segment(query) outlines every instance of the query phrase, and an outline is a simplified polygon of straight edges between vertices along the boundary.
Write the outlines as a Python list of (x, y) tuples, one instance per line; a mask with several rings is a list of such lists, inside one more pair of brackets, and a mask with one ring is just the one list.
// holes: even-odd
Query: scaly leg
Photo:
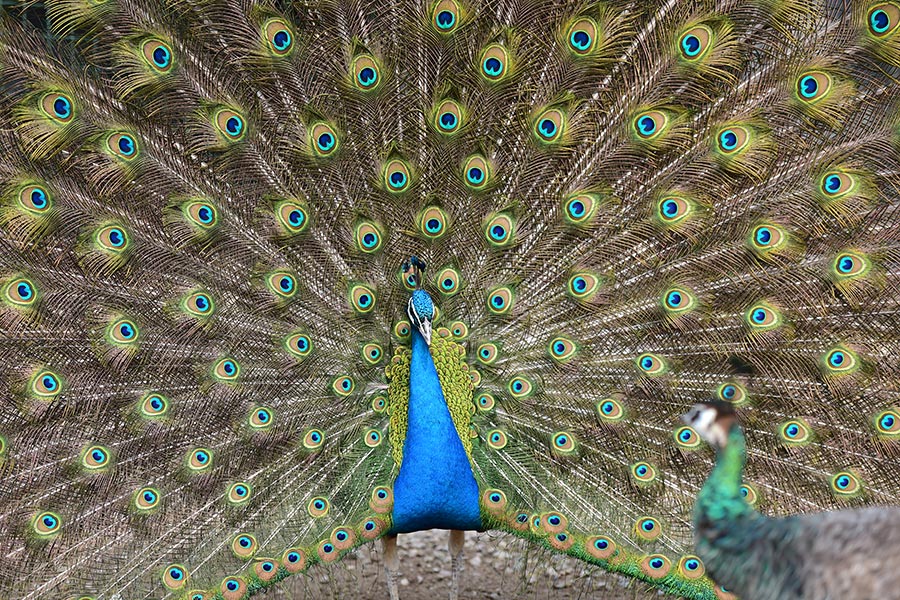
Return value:
[(397, 550), (397, 535), (389, 535), (382, 538), (382, 544), (384, 555), (384, 563), (390, 597), (390, 600), (399, 600), (399, 594), (397, 584), (397, 575), (399, 568), (399, 558)]
[(458, 600), (459, 596), (459, 581), (462, 569), (462, 557), (464, 542), (464, 532), (460, 530), (451, 530), (449, 537), (449, 548), (451, 556), (451, 560), (452, 576), (449, 596), (450, 600)]

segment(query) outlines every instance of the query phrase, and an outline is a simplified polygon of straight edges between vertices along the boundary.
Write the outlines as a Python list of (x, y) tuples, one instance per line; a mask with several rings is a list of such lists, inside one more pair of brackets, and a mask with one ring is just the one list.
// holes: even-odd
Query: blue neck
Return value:
[(482, 528), (479, 504), (479, 492), (470, 464), (446, 404), (432, 357), (423, 337), (414, 329), (412, 333), (412, 353), (410, 369), (410, 389), (407, 436), (404, 443), (403, 457), (399, 472), (393, 486), (394, 498), (392, 533), (402, 533), (433, 528), (444, 529), (475, 530)]

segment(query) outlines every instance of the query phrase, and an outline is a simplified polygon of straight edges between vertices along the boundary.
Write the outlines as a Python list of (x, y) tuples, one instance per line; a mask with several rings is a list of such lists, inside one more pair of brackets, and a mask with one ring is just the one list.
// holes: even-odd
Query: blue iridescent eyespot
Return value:
[(440, 231), (441, 227), (441, 222), (437, 219), (433, 218), (426, 221), (425, 225), (427, 230), (431, 233), (435, 233)]
[(263, 36), (272, 53), (279, 57), (289, 54), (293, 47), (293, 37), (291, 29), (283, 19), (277, 18), (273, 18), (266, 22), (263, 28)]
[(442, 29), (448, 29), (452, 27), (455, 22), (455, 16), (452, 12), (444, 10), (444, 11), (439, 12), (436, 20), (438, 25)]
[(280, 30), (273, 36), (272, 40), (273, 46), (282, 51), (286, 49), (290, 46), (291, 42), (291, 36), (289, 32), (285, 30)]
[(214, 122), (215, 126), (222, 135), (227, 143), (239, 140), (243, 138), (246, 131), (246, 123), (244, 118), (235, 110), (222, 108), (215, 113)]
[(52, 537), (60, 531), (61, 523), (59, 516), (51, 512), (44, 512), (35, 516), (32, 522), (32, 530), (39, 536), (46, 538)]
[(845, 354), (841, 351), (835, 351), (830, 354), (828, 360), (830, 365), (834, 367), (838, 368), (842, 366), (845, 360)]
[(826, 201), (842, 197), (855, 190), (858, 182), (857, 178), (852, 174), (839, 171), (833, 171), (825, 174), (820, 181), (820, 188), (825, 197)]
[(152, 70), (160, 74), (168, 72), (172, 67), (174, 63), (171, 49), (169, 45), (158, 39), (152, 38), (144, 41), (141, 45), (140, 49), (143, 56)]
[(580, 30), (576, 30), (571, 33), (569, 40), (570, 45), (578, 51), (583, 51), (589, 48), (591, 44), (591, 37), (586, 31)]
[(502, 62), (498, 59), (494, 57), (488, 57), (484, 62), (483, 66), (485, 73), (491, 76), (495, 76), (499, 75), (502, 71)]
[(333, 135), (327, 132), (320, 134), (317, 138), (317, 145), (321, 151), (326, 152), (330, 150), (334, 147), (335, 141)]
[(673, 217), (677, 215), (678, 211), (678, 207), (677, 203), (673, 200), (669, 199), (664, 201), (661, 206), (664, 216), (669, 217)]
[(380, 84), (380, 72), (379, 67), (372, 56), (368, 55), (360, 55), (354, 59), (350, 69), (353, 74), (353, 81), (357, 88), (364, 91), (374, 90)]
[(896, 4), (892, 2), (887, 2), (871, 7), (868, 14), (868, 23), (869, 31), (875, 36), (879, 38), (883, 38), (895, 32), (900, 22), (900, 7)]
[(61, 119), (67, 119), (71, 114), (71, 104), (69, 100), (63, 96), (58, 96), (53, 103), (54, 114)]
[(171, 54), (166, 48), (160, 45), (156, 47), (153, 51), (153, 61), (156, 66), (162, 69), (165, 68), (170, 64)]
[(367, 87), (373, 84), (377, 75), (373, 68), (366, 67), (361, 69), (357, 76), (359, 81), (361, 85)]
[(129, 134), (118, 132), (110, 135), (107, 139), (106, 144), (110, 151), (117, 156), (125, 160), (131, 160), (137, 156), (137, 143), (134, 137)]
[(686, 220), (694, 211), (694, 202), (682, 196), (665, 194), (660, 197), (656, 204), (656, 215), (659, 220), (657, 221), (661, 226), (666, 228), (678, 226), (682, 222)]
[(701, 47), (701, 43), (698, 37), (693, 34), (687, 34), (682, 37), (681, 43), (681, 47), (684, 54), (689, 57), (693, 57), (700, 53)]
[(117, 228), (111, 228), (108, 234), (108, 238), (111, 245), (115, 247), (120, 247), (124, 244), (125, 240), (125, 236), (121, 229)]
[(840, 497), (848, 498), (858, 495), (862, 490), (862, 484), (856, 475), (849, 471), (842, 471), (835, 474), (831, 479), (831, 485), (832, 491)]
[(696, 63), (704, 57), (713, 45), (715, 38), (712, 30), (705, 25), (696, 25), (683, 32), (678, 40), (678, 50), (680, 54), (680, 58), (690, 63)]
[(546, 137), (551, 137), (555, 134), (557, 127), (555, 123), (550, 119), (542, 119), (539, 124), (539, 128), (542, 134)]
[(47, 116), (58, 124), (65, 124), (71, 121), (74, 115), (73, 100), (68, 96), (59, 92), (52, 92), (44, 95), (40, 101), (40, 107)]
[(507, 287), (499, 288), (490, 294), (488, 298), (488, 309), (494, 314), (500, 315), (509, 313), (513, 303), (513, 293), (511, 289)]
[(432, 22), (440, 33), (445, 34), (449, 33), (455, 29), (459, 20), (459, 7), (454, 0), (441, 0), (434, 8), (432, 14)]
[(480, 63), (481, 67), (481, 74), (490, 81), (497, 81), (503, 78), (506, 74), (509, 56), (505, 48), (498, 44), (492, 44), (485, 49), (482, 54)]
[(134, 497), (133, 503), (135, 508), (142, 513), (149, 511), (157, 507), (160, 501), (160, 496), (157, 490), (148, 486), (137, 491)]
[(729, 129), (726, 129), (719, 134), (719, 142), (722, 149), (728, 151), (734, 150), (738, 144), (738, 138), (735, 132)]
[(578, 219), (584, 215), (585, 209), (584, 203), (579, 199), (575, 198), (569, 202), (568, 209), (570, 214), (574, 219)]
[(798, 86), (798, 89), (801, 95), (805, 98), (814, 98), (817, 94), (819, 85), (815, 77), (807, 75), (800, 79)]
[[(25, 194), (30, 200), (31, 207), (39, 211), (40, 211), (46, 208), (48, 204), (48, 198), (45, 190), (37, 186), (32, 186), (24, 190)], [(30, 190), (30, 194), (26, 192)]]
[(561, 140), (567, 121), (566, 113), (560, 108), (551, 107), (543, 110), (537, 117), (534, 122), (534, 131), (537, 141), (545, 145), (555, 143)]
[(180, 590), (184, 588), (187, 582), (188, 574), (186, 570), (180, 565), (171, 565), (166, 567), (162, 577), (165, 587), (171, 590)]
[(591, 19), (586, 17), (582, 17), (572, 22), (567, 31), (565, 39), (568, 45), (568, 50), (577, 57), (582, 57), (591, 53), (594, 49), (599, 34), (597, 24)]

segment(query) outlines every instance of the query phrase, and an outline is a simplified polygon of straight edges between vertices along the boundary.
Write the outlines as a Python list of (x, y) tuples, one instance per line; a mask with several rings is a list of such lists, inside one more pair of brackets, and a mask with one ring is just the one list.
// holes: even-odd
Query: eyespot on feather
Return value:
[(165, 74), (171, 71), (175, 63), (173, 53), (170, 45), (163, 41), (157, 38), (150, 38), (143, 41), (140, 46), (140, 52), (146, 63), (156, 74)]
[(592, 54), (596, 49), (598, 45), (599, 28), (594, 20), (588, 17), (581, 17), (572, 22), (567, 29), (566, 34), (567, 49), (574, 55), (578, 57), (583, 57)]
[(263, 36), (268, 47), (272, 54), (279, 57), (286, 56), (291, 53), (294, 47), (294, 37), (292, 28), (288, 25), (286, 21), (280, 18), (274, 18), (267, 20), (263, 27)]
[(350, 70), (353, 84), (359, 90), (368, 92), (377, 89), (381, 82), (381, 75), (380, 68), (373, 56), (364, 54), (353, 59)]
[(453, 0), (441, 0), (435, 4), (432, 13), (432, 24), (439, 33), (444, 34), (448, 34), (454, 31), (458, 27), (460, 19), (460, 6)]
[(482, 77), (489, 82), (498, 82), (506, 78), (509, 74), (509, 54), (505, 47), (499, 44), (491, 44), (485, 48), (481, 55), (479, 63), (480, 66), (479, 71)]

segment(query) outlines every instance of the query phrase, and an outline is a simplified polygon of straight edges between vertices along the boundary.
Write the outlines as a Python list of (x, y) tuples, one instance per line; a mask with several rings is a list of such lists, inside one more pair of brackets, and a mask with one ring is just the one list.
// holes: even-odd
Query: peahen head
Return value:
[(736, 418), (733, 406), (729, 403), (717, 400), (696, 403), (689, 411), (682, 416), (682, 420), (689, 425), (708, 443), (718, 450), (726, 446), (731, 428), (735, 422)]
[(420, 287), (425, 268), (425, 262), (412, 255), (409, 261), (403, 262), (403, 268), (405, 275), (415, 286), (407, 306), (407, 312), (411, 325), (415, 326), (430, 347), (431, 343), (432, 323), (435, 313), (435, 308), (432, 299), (428, 293)]

